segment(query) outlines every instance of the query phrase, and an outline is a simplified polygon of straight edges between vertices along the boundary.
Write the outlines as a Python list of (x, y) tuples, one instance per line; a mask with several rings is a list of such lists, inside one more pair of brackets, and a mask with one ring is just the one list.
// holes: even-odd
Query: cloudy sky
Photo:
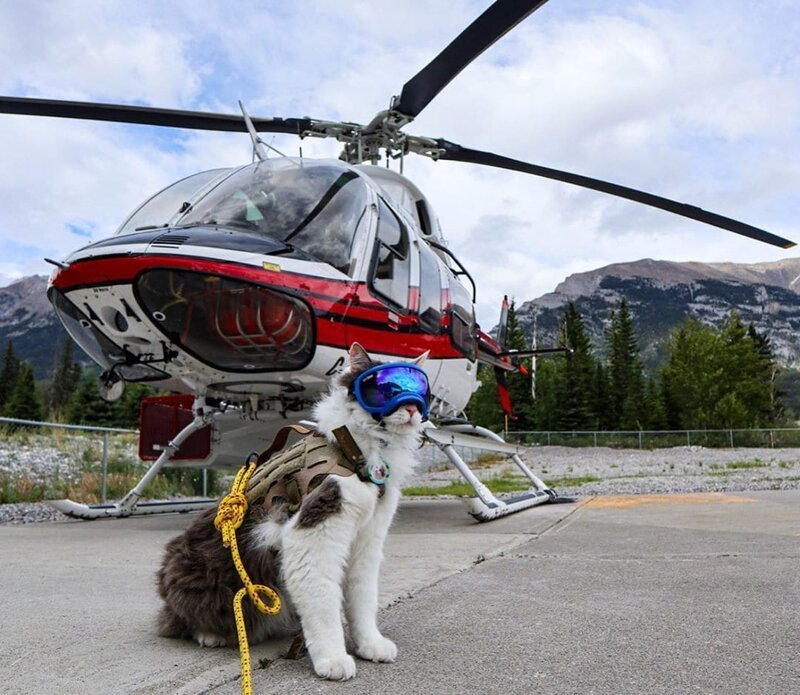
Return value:
[[(690, 0), (551, 0), (459, 75), (407, 130), (606, 180), (691, 203), (800, 242), (800, 1)], [(233, 2), (85, 0), (0, 0), (0, 94), (109, 102), (236, 113), (239, 98), (255, 116), (299, 116), (367, 122), (415, 74), (490, 3), (486, 0), (237, 1)], [(521, 302), (552, 290), (567, 275), (613, 263), (642, 259), (751, 262), (777, 260), (799, 255), (628, 202), (528, 176), (459, 164), (420, 159), (406, 163), (406, 173), (429, 195), (452, 248), (478, 281), (480, 323), (493, 326), (504, 292)], [(21, 275), (49, 272), (43, 257), (59, 258), (80, 245), (108, 236), (140, 201), (176, 179), (202, 169), (246, 163), (251, 157), (247, 136), (0, 115), (0, 286)], [(337, 144), (305, 141), (305, 156), (337, 156)], [(298, 140), (272, 135), (268, 141), (287, 153), (297, 154)]]

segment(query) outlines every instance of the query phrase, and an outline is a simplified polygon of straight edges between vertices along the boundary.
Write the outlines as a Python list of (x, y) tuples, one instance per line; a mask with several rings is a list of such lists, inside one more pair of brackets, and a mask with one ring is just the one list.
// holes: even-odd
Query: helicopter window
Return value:
[(187, 209), (190, 200), (196, 197), (199, 192), (231, 169), (215, 169), (198, 173), (183, 179), (162, 190), (144, 203), (126, 220), (115, 234), (126, 234), (138, 231), (166, 226), (179, 212), (183, 212)]
[(305, 254), (324, 262), (345, 273), (351, 271), (351, 253), (355, 236), (369, 199), (367, 188), (357, 173), (345, 165), (331, 164), (300, 164), (297, 160), (285, 159), (259, 162), (236, 173), (201, 200), (179, 221), (180, 225), (215, 225), (266, 236), (287, 244), (287, 250)]
[(419, 248), (420, 256), (420, 296), (419, 317), (420, 325), (426, 332), (439, 333), (441, 324), (441, 289), (438, 263), (432, 251), (424, 244), (420, 244)]
[(381, 199), (379, 206), (379, 222), (378, 235), (371, 276), (371, 287), (378, 294), (400, 307), (407, 306), (409, 282), (410, 262), (408, 235), (405, 226)]

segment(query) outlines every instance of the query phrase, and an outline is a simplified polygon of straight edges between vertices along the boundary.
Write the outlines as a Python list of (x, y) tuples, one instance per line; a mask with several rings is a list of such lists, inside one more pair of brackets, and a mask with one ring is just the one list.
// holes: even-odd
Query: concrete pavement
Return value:
[[(254, 683), (255, 693), (596, 693), (800, 693), (800, 491), (774, 492), (593, 498), (580, 504), (545, 505), (485, 525), (472, 522), (456, 500), (404, 501), (387, 544), (382, 587), (380, 625), (399, 646), (398, 662), (389, 665), (358, 662), (357, 678), (344, 684), (317, 680), (306, 658), (295, 662), (279, 658), (286, 644), (253, 647)], [(236, 649), (202, 649), (190, 643), (157, 638), (152, 627), (158, 604), (153, 579), (164, 543), (188, 524), (189, 516), (166, 516), (0, 528), (0, 692), (13, 693), (239, 693), (239, 659)]]

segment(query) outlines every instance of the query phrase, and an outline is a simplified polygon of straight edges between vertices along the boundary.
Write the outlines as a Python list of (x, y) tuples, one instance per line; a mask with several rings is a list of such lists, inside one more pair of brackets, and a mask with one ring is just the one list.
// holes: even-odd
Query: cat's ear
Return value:
[(350, 371), (355, 372), (364, 371), (373, 365), (372, 361), (366, 350), (358, 343), (354, 342), (351, 346), (349, 352)]
[(423, 364), (429, 356), (430, 352), (431, 351), (427, 350), (413, 361), (413, 364), (418, 365), (418, 366)]

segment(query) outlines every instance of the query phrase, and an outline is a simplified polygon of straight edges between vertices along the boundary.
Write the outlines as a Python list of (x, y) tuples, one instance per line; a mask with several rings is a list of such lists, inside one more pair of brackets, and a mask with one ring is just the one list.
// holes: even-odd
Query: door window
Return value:
[(374, 292), (400, 308), (406, 308), (408, 299), (410, 260), (408, 233), (404, 224), (388, 207), (384, 202), (379, 201), (379, 224), (371, 275), (371, 288)]

